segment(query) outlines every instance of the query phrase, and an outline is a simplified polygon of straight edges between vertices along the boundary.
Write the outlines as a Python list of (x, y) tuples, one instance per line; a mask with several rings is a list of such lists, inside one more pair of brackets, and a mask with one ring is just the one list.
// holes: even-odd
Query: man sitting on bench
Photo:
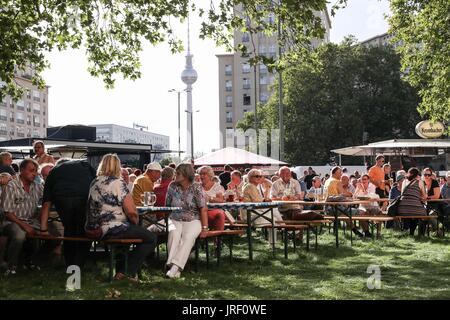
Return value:
[(37, 219), (36, 221), (37, 208), (43, 192), (42, 185), (34, 183), (36, 178), (39, 165), (35, 160), (28, 158), (21, 162), (19, 178), (10, 180), (3, 192), (3, 204), (6, 220), (4, 223), (3, 233), (8, 239), (8, 243), (6, 253), (6, 261), (8, 265), (6, 275), (12, 275), (16, 274), (20, 255), (25, 242), (27, 246), (24, 251), (25, 255), (24, 260), (24, 265), (29, 269), (38, 269), (32, 262), (34, 252), (34, 248), (26, 243), (26, 235), (36, 233), (35, 229), (39, 229)]

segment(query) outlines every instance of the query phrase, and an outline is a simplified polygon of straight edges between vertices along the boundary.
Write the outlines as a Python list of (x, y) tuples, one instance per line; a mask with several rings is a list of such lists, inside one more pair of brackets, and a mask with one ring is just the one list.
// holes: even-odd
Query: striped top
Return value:
[(398, 215), (426, 215), (427, 213), (424, 205), (421, 200), (421, 188), (419, 185), (420, 181), (416, 180), (412, 182), (405, 181), (402, 190), (402, 195), (400, 203), (398, 209)]

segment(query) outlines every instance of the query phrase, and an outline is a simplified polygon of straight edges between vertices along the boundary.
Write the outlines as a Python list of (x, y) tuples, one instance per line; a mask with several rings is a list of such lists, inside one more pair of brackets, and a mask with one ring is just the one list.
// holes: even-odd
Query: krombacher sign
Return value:
[(439, 122), (440, 121), (431, 122), (431, 120), (425, 120), (417, 124), (415, 130), (418, 135), (423, 138), (428, 139), (438, 138), (442, 136), (443, 135), (445, 131), (445, 127), (443, 123)]

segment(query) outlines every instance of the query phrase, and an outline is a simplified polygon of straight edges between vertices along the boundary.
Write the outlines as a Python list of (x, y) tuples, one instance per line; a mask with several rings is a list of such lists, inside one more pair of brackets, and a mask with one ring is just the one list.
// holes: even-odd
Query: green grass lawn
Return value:
[[(65, 285), (68, 275), (63, 268), (44, 267), (40, 272), (23, 271), (15, 277), (0, 276), (0, 299), (43, 299), (47, 300), (60, 299), (450, 299), (450, 238), (415, 238), (405, 234), (383, 229), (383, 239), (374, 241), (368, 240), (355, 240), (352, 247), (349, 239), (342, 239), (340, 248), (335, 248), (334, 237), (326, 232), (319, 236), (319, 248), (308, 252), (301, 246), (295, 254), (291, 248), (288, 261), (284, 259), (282, 244), (279, 238), (278, 248), (274, 259), (265, 240), (256, 239), (254, 261), (249, 262), (245, 237), (235, 242), (233, 265), (228, 262), (228, 249), (224, 248), (223, 259), (219, 267), (213, 262), (207, 270), (203, 251), (198, 274), (192, 270), (190, 261), (181, 279), (171, 280), (164, 277), (162, 260), (143, 271), (142, 283), (134, 284), (124, 281), (112, 283), (107, 283), (107, 269), (106, 260), (101, 260), (97, 267), (90, 265), (82, 274), (81, 289), (74, 292), (65, 292)], [(368, 290), (367, 285), (367, 269), (369, 265), (379, 265), (381, 270), (381, 289)]]

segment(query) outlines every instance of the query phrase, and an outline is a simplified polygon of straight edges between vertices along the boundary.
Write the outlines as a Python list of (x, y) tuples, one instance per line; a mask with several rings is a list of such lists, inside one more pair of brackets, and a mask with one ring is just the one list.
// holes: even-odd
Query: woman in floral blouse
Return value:
[(166, 206), (173, 207), (181, 207), (182, 210), (173, 212), (170, 217), (174, 225), (175, 229), (169, 231), (168, 240), (168, 248), (169, 254), (167, 264), (170, 269), (165, 276), (172, 278), (179, 278), (182, 271), (189, 257), (191, 251), (196, 239), (201, 233), (208, 231), (208, 220), (206, 200), (206, 196), (202, 188), (201, 184), (194, 183), (195, 173), (191, 164), (187, 163), (180, 163), (176, 169), (176, 180), (169, 185), (166, 200)]
[(123, 262), (119, 262), (116, 268), (115, 280), (120, 280), (129, 276), (131, 280), (136, 280), (135, 275), (147, 256), (154, 251), (156, 243), (156, 236), (152, 233), (138, 225), (138, 214), (127, 185), (121, 176), (121, 168), (120, 159), (114, 154), (107, 154), (103, 158), (97, 171), (97, 178), (93, 180), (90, 188), (89, 201), (89, 210), (87, 218), (86, 229), (89, 230), (101, 228), (102, 239), (142, 239), (143, 243), (136, 245), (135, 249), (129, 254), (128, 275), (125, 275)]

